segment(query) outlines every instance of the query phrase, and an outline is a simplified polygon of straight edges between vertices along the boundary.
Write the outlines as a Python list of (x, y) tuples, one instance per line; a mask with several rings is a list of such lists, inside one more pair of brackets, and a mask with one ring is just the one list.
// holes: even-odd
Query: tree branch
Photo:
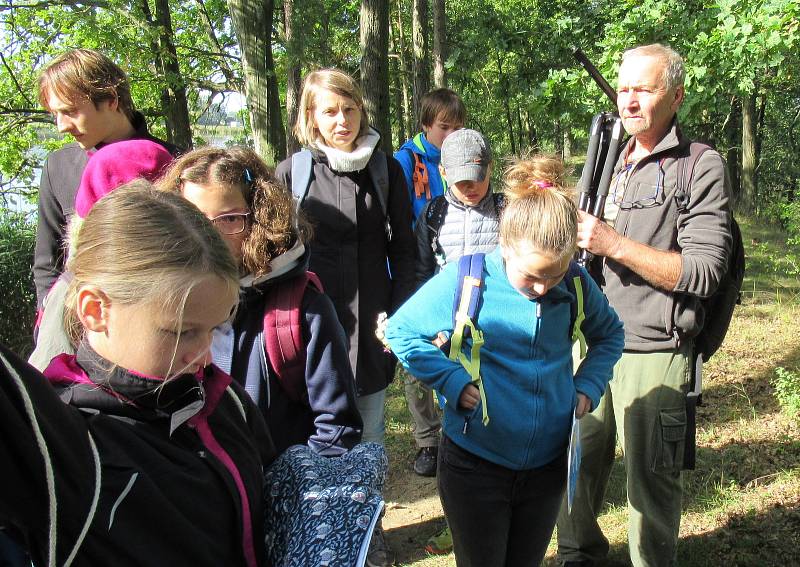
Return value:
[(11, 78), (19, 93), (23, 98), (28, 106), (34, 106), (27, 94), (22, 88), (17, 80), (15, 74), (11, 68), (8, 64), (6, 59), (4, 55), (0, 51), (0, 60), (8, 72)]

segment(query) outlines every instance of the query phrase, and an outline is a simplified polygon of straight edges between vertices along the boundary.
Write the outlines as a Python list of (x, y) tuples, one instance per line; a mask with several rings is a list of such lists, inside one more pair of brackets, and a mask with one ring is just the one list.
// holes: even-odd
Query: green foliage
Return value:
[(31, 273), (35, 235), (35, 225), (24, 215), (0, 210), (0, 287), (3, 291), (3, 298), (0, 304), (0, 342), (7, 346), (22, 356), (27, 356), (32, 346), (32, 331), (35, 318), (36, 298)]
[(775, 389), (775, 395), (784, 413), (791, 418), (800, 417), (800, 374), (796, 371), (788, 370), (782, 367), (775, 368), (775, 376), (772, 380), (772, 384)]
[[(153, 20), (154, 5), (148, 0), (109, 0), (101, 3), (29, 3), (19, 7), (10, 1), (0, 12), (0, 43), (3, 55), (3, 70), (0, 74), (0, 169), (3, 183), (0, 192), (13, 192), (36, 196), (35, 171), (53, 145), (62, 145), (68, 141), (57, 134), (50, 118), (38, 104), (35, 82), (40, 71), (54, 56), (70, 48), (81, 47), (99, 49), (119, 64), (129, 75), (135, 105), (144, 113), (153, 132), (160, 137), (165, 137), (162, 98), (169, 81), (157, 63), (159, 29)], [(170, 1), (170, 13), (181, 74), (188, 86), (189, 110), (194, 120), (205, 109), (200, 100), (206, 100), (208, 92), (214, 94), (241, 90), (241, 72), (235, 39), (229, 21), (226, 0), (198, 0), (194, 2)]]

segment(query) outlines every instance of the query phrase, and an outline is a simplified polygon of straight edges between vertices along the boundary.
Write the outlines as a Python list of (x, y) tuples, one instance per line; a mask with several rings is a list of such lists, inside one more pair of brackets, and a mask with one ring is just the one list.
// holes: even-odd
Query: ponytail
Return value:
[(501, 219), (500, 236), (502, 244), (518, 252), (531, 249), (560, 258), (573, 253), (576, 249), (577, 229), (577, 210), (574, 199), (574, 190), (567, 185), (564, 164), (559, 158), (549, 155), (535, 155), (528, 158), (519, 159), (506, 169), (504, 176), (504, 189), (508, 202)]

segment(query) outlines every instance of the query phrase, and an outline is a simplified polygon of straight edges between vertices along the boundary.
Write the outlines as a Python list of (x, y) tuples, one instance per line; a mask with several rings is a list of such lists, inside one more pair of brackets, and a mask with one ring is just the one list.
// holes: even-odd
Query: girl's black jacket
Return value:
[(193, 566), (238, 565), (252, 567), (265, 564), (261, 468), (275, 459), (275, 450), (259, 411), (231, 378), (211, 365), (196, 375), (183, 375), (166, 382), (139, 376), (112, 365), (83, 344), (75, 356), (58, 356), (43, 375), (0, 345), (0, 462), (3, 466), (0, 487), (0, 523), (21, 537), (36, 565)]

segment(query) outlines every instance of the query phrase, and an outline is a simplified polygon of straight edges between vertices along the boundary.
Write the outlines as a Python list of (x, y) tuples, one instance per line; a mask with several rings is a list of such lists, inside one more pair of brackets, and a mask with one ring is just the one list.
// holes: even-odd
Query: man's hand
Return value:
[(587, 396), (582, 393), (578, 392), (577, 395), (577, 403), (575, 411), (575, 414), (578, 419), (582, 418), (583, 416), (591, 411), (592, 402)]
[(577, 236), (577, 245), (598, 256), (606, 257), (628, 268), (643, 278), (652, 285), (665, 291), (673, 291), (681, 275), (682, 261), (680, 253), (656, 249), (621, 235), (606, 223), (583, 211), (578, 211), (579, 217)]
[(480, 396), (479, 389), (473, 384), (469, 382), (463, 389), (459, 397), (458, 404), (461, 408), (470, 410), (475, 408), (480, 400)]
[(587, 249), (592, 254), (605, 257), (613, 257), (619, 248), (623, 237), (616, 232), (610, 225), (587, 213), (579, 210), (579, 214), (577, 232), (577, 245), (581, 248)]

